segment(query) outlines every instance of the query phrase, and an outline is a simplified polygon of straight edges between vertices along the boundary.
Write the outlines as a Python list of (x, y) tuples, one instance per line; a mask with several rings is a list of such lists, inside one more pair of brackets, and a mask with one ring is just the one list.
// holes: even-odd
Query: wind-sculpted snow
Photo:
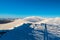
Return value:
[[(5, 24), (0, 24), (1, 28), (0, 26), (0, 31), (1, 29), (4, 30), (5, 29), (6, 30), (10, 29), (10, 31), (9, 31), (5, 33), (3, 31), (3, 34), (0, 39), (1, 40), (60, 40), (60, 18), (44, 18), (36, 17), (32, 16), (34, 17), (29, 17), (22, 19), (18, 19), (17, 21), (17, 19), (13, 22)], [(13, 29), (11, 29), (11, 28), (12, 28)]]
[[(46, 33), (47, 32), (43, 31), (47, 29), (41, 30), (37, 30), (33, 28), (31, 28), (32, 23), (31, 25), (31, 23), (26, 23), (28, 24), (24, 24), (15, 28), (9, 32), (8, 32), (1, 37), (0, 40), (56, 40), (60, 40), (60, 38), (56, 36), (51, 33), (50, 34), (48, 30), (46, 35)], [(46, 39), (46, 38), (47, 38), (48, 39)]]
[[(60, 37), (60, 25), (58, 25), (46, 24), (47, 29), (49, 33), (51, 33), (56, 36)], [(44, 24), (46, 23), (37, 24), (34, 23), (34, 24), (30, 26), (36, 30), (40, 30), (44, 31), (45, 27), (45, 25)]]

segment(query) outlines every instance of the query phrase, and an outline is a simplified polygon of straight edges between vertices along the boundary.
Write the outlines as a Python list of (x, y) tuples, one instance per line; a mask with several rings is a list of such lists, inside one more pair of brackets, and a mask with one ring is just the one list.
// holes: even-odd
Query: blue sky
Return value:
[(60, 17), (60, 0), (0, 0), (0, 17), (20, 17), (33, 16), (37, 16), (50, 17)]

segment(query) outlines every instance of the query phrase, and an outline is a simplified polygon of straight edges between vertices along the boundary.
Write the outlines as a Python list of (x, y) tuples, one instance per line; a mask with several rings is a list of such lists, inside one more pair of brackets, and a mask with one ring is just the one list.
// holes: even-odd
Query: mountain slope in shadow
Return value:
[[(24, 24), (18, 27), (17, 27), (9, 32), (8, 32), (1, 37), (0, 40), (44, 40), (44, 32), (41, 30), (35, 30), (35, 29), (30, 27), (31, 24), (29, 23), (25, 24)], [(59, 40), (60, 38), (57, 37), (53, 35), (48, 33), (48, 40)], [(46, 36), (46, 35), (45, 34), (45, 36)]]
[(35, 40), (33, 36), (33, 35), (28, 34), (33, 32), (32, 31), (33, 29), (29, 27), (31, 24), (23, 24), (23, 25), (18, 27), (7, 33), (0, 38), (0, 40)]

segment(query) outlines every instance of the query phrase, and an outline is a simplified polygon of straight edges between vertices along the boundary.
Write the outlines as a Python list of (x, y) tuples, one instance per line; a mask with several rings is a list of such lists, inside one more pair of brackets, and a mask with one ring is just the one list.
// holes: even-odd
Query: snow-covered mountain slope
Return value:
[(59, 24), (60, 26), (60, 18), (49, 18), (43, 21), (46, 21), (46, 23), (51, 24), (56, 24), (54, 25), (58, 24), (57, 25)]
[(56, 17), (58, 18), (45, 18), (37, 16), (30, 16), (32, 17), (28, 17), (21, 19), (17, 19), (12, 22), (4, 24), (0, 24), (0, 30), (10, 29), (15, 27), (23, 23), (28, 23), (39, 24), (43, 23), (55, 25), (60, 25), (60, 18)]
[(36, 24), (35, 23), (31, 25), (31, 28), (34, 28), (36, 30), (40, 30), (44, 31), (45, 27), (45, 24), (46, 24), (46, 25), (48, 32), (53, 34), (54, 35), (58, 37), (60, 37), (60, 25), (55, 25), (49, 24), (44, 23), (38, 24)]
[(22, 19), (30, 22), (34, 22), (38, 24), (43, 23), (51, 24), (60, 25), (60, 18), (59, 17), (53, 18), (45, 18), (37, 16), (32, 16), (28, 17)]
[(44, 19), (44, 18), (37, 16), (30, 16), (32, 17), (27, 17), (22, 20), (25, 20), (31, 22), (37, 22), (45, 20)]
[[(45, 31), (39, 30), (34, 30), (36, 29), (29, 27), (33, 24), (29, 23), (26, 23), (28, 24), (24, 24), (15, 28), (9, 32), (8, 32), (1, 37), (0, 40), (60, 40), (60, 38), (56, 36), (51, 33), (47, 32), (47, 34), (45, 34)], [(48, 39), (45, 39), (46, 38)]]
[[(15, 40), (15, 39), (12, 39), (15, 38), (19, 40), (20, 37), (22, 40), (33, 40), (34, 39), (34, 40), (40, 40), (40, 38), (43, 38), (41, 40), (43, 40), (44, 39), (44, 35), (47, 35), (47, 34), (44, 34), (45, 32), (44, 32), (45, 31), (45, 26), (47, 27), (47, 33), (48, 33), (48, 37), (50, 37), (48, 38), (49, 40), (60, 40), (60, 18), (40, 18), (40, 17), (35, 17), (34, 15), (33, 17), (27, 17), (28, 18), (18, 19), (18, 20), (16, 20), (14, 22), (8, 23), (7, 24), (0, 24), (1, 26), (0, 29), (4, 30), (11, 29), (12, 28), (12, 31), (11, 31), (2, 36), (3, 39), (0, 40), (4, 40), (5, 38), (9, 37), (7, 40), (9, 40), (10, 38), (12, 38), (11, 40)], [(28, 23), (31, 23), (31, 25), (28, 26)], [(21, 36), (25, 35), (24, 37)], [(16, 35), (14, 33), (16, 33)], [(32, 37), (31, 39), (30, 37)], [(11, 32), (11, 35), (10, 35)], [(15, 37), (18, 37), (18, 38)], [(45, 24), (47, 24), (45, 25)], [(22, 31), (20, 32), (20, 31)], [(23, 34), (21, 35), (21, 34)], [(11, 36), (13, 36), (11, 37)], [(25, 23), (25, 24), (24, 24)], [(16, 28), (15, 28), (16, 27)], [(26, 27), (26, 28), (25, 27)], [(13, 35), (14, 34), (14, 35)], [(27, 34), (28, 34), (28, 35)], [(17, 35), (17, 36), (16, 35)], [(26, 36), (27, 35), (27, 36)], [(6, 36), (6, 37), (5, 37)], [(50, 39), (51, 38), (51, 39)]]
[(38, 24), (43, 23), (52, 24), (55, 25), (53, 24), (57, 25), (60, 25), (60, 18), (47, 18), (44, 20), (39, 22), (35, 22)]
[[(42, 23), (45, 24), (47, 24), (47, 29), (49, 32), (50, 33), (51, 33), (59, 37), (60, 37), (60, 18), (59, 17), (53, 18), (44, 18), (40, 17), (42, 18), (38, 17), (38, 19), (34, 16), (32, 17), (28, 17), (26, 18), (30, 20), (28, 21), (33, 20), (35, 20), (36, 19), (36, 22), (32, 23), (31, 27), (32, 25), (32, 28), (36, 29), (40, 29), (38, 30), (42, 29), (43, 30), (44, 29), (44, 25), (43, 24), (43, 28), (41, 25)], [(37, 21), (39, 18), (41, 20)], [(32, 18), (32, 19), (31, 20), (31, 18)], [(43, 20), (42, 21), (42, 19), (43, 19)], [(36, 25), (37, 25), (37, 26), (36, 27)]]
[(14, 28), (15, 27), (22, 25), (25, 21), (21, 19), (16, 19), (15, 21), (5, 24), (0, 24), (0, 30), (10, 30)]

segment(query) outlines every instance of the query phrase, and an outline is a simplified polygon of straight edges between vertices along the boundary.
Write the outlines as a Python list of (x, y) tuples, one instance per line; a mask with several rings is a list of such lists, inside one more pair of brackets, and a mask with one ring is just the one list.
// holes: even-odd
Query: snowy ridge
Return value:
[[(0, 24), (0, 30), (12, 30), (8, 32), (3, 35), (0, 39), (1, 40), (6, 40), (4, 39), (9, 40), (44, 40), (46, 38), (49, 40), (60, 40), (60, 18), (44, 18), (40, 17), (42, 18), (34, 16), (33, 17), (29, 17), (21, 19), (17, 19), (14, 21), (10, 23), (4, 24)], [(47, 31), (47, 32), (46, 33), (46, 31)], [(23, 38), (23, 36), (24, 36), (24, 37)], [(44, 36), (45, 36), (45, 37), (44, 38)], [(7, 39), (7, 37), (8, 37), (8, 38)]]
[(38, 22), (44, 20), (44, 18), (37, 16), (30, 16), (32, 17), (27, 17), (22, 19), (30, 22)]
[(13, 29), (15, 27), (20, 26), (21, 23), (21, 25), (25, 23), (26, 23), (39, 24), (44, 23), (54, 25), (59, 25), (60, 27), (60, 18), (59, 17), (53, 18), (45, 18), (37, 16), (32, 16), (24, 18), (20, 19), (17, 19), (10, 23), (4, 24), (0, 24), (0, 30), (11, 29)]

